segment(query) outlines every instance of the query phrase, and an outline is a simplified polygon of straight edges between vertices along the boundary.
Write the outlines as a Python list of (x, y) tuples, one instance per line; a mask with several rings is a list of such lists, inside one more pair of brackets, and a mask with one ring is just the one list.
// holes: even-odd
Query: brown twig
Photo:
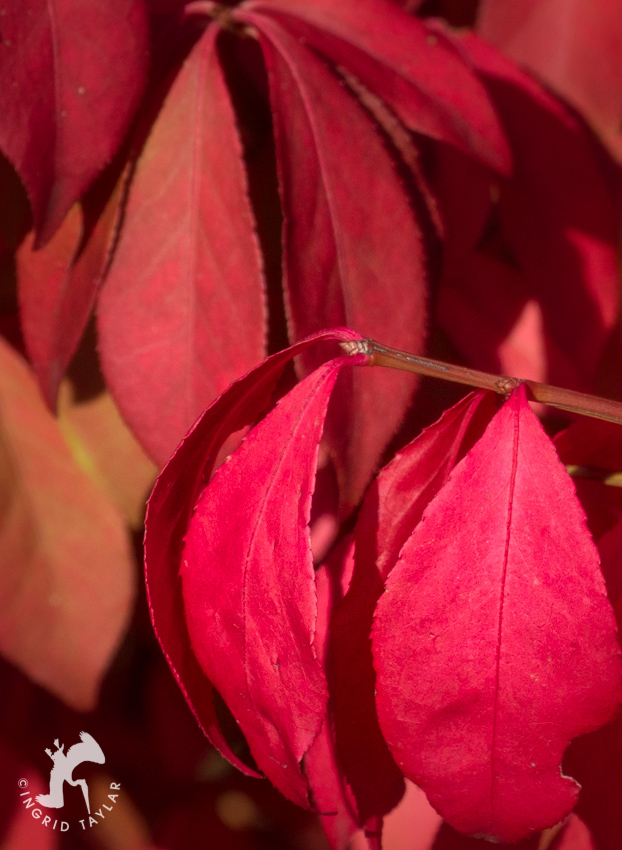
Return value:
[(561, 388), (525, 379), (496, 375), (412, 354), (385, 346), (371, 339), (341, 342), (341, 348), (350, 354), (367, 354), (369, 364), (387, 367), (443, 379), (479, 388), (493, 391), (507, 396), (522, 383), (527, 387), (530, 400), (572, 412), (616, 423), (622, 425), (622, 403), (600, 397)]

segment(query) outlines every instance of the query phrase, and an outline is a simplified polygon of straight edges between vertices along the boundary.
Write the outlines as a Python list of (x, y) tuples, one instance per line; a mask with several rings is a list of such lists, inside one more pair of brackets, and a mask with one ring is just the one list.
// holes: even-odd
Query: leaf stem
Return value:
[(497, 375), (424, 357), (388, 347), (371, 339), (340, 342), (341, 347), (349, 354), (365, 354), (368, 358), (368, 365), (375, 365), (408, 371), (427, 376), (435, 377), (495, 392), (506, 396), (522, 383), (526, 386), (530, 400), (572, 412), (616, 423), (622, 425), (622, 403), (596, 396), (561, 388), (531, 380)]

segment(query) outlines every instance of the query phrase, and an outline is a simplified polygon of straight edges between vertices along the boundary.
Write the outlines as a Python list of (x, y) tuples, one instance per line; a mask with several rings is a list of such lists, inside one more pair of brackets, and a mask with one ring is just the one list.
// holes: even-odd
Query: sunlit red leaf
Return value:
[(510, 4), (496, 0), (481, 0), (476, 27), (481, 35), (518, 63), (529, 69), (582, 113), (592, 125), (617, 159), (622, 161), (622, 137), (620, 131), (622, 116), (622, 90), (619, 83), (622, 73), (622, 54), (619, 48), (622, 35), (622, 6), (615, 0), (592, 0), (588, 3), (576, 0), (517, 0)]
[(232, 445), (230, 438), (243, 430), (254, 423), (269, 407), (274, 389), (286, 366), (294, 356), (306, 348), (324, 341), (356, 339), (357, 335), (350, 331), (342, 329), (335, 331), (326, 331), (269, 358), (243, 378), (235, 382), (205, 412), (182, 442), (158, 478), (148, 505), (145, 540), (145, 571), (152, 622), (165, 655), (179, 685), (203, 730), (218, 749), (242, 771), (256, 775), (256, 771), (248, 766), (236, 755), (221, 728), (214, 704), (214, 689), (196, 660), (187, 632), (179, 573), (184, 536), (198, 497), (209, 480), (224, 444)]
[(391, 3), (380, 0), (353, 1), (334, 3), (329, 0), (250, 0), (242, 8), (263, 12), (280, 21), (288, 31), (358, 77), (364, 85), (386, 102), (411, 129), (456, 145), (502, 172), (510, 171), (510, 154), (497, 117), (481, 84), (451, 47), (441, 43), (427, 28), (425, 23), (410, 16)]
[(1, 583), (0, 652), (35, 680), (75, 708), (87, 709), (93, 706), (100, 681), (125, 627), (133, 597), (134, 567), (123, 522), (116, 510), (76, 464), (53, 417), (44, 406), (34, 379), (24, 362), (4, 343), (0, 343), (0, 443), (2, 522), (0, 541), (3, 563)]
[(240, 142), (217, 51), (218, 28), (212, 24), (197, 43), (174, 80), (137, 163), (129, 192), (119, 244), (99, 302), (98, 316), (102, 361), (106, 380), (127, 422), (150, 454), (158, 463), (164, 463), (198, 415), (230, 381), (246, 371), (264, 355), (265, 311), (262, 266), (248, 196)]
[(507, 841), (516, 841), (563, 818), (577, 801), (578, 785), (559, 771), (562, 754), (570, 739), (600, 726), (612, 716), (620, 700), (620, 655), (611, 607), (606, 598), (597, 555), (570, 480), (527, 402), (521, 386), (495, 417), (481, 439), (458, 466), (405, 545), (378, 604), (373, 633), (373, 647), (377, 676), (377, 704), (381, 726), (394, 757), (407, 776), (417, 782), (447, 821), (459, 831)]
[[(290, 332), (297, 340), (323, 327), (347, 324), (363, 334), (390, 341), (392, 345), (414, 351), (422, 350), (425, 328), (425, 272), (421, 234), (411, 209), (405, 188), (373, 122), (322, 61), (267, 16), (251, 13), (244, 17), (258, 28), (269, 74), (276, 143), (285, 218), (284, 241), (284, 270)], [(349, 373), (342, 378), (337, 410), (328, 422), (327, 437), (334, 453), (343, 503), (350, 508), (359, 500), (386, 444), (398, 427), (412, 394), (413, 383), (402, 376), (365, 370), (363, 375)], [(317, 356), (311, 351), (303, 360), (306, 373), (318, 366)], [(357, 155), (352, 157), (352, 136), (357, 138)], [(354, 385), (346, 391), (346, 379)]]
[(313, 644), (317, 611), (317, 598), (308, 527), (320, 440), (329, 399), (341, 367), (352, 362), (348, 357), (327, 362), (290, 391), (248, 435), (234, 454), (221, 466), (198, 501), (187, 530), (181, 568), (184, 603), (189, 634), (196, 657), (238, 721), (259, 767), (285, 795), (302, 805), (308, 804), (307, 782), (299, 763), (318, 733), (326, 710), (326, 682)]
[(352, 581), (343, 602), (337, 607), (330, 626), (332, 680), (337, 748), (346, 778), (354, 793), (361, 825), (374, 816), (384, 815), (396, 805), (404, 792), (403, 776), (390, 755), (378, 724), (375, 703), (375, 674), (373, 668), (370, 639), (373, 612), (383, 589), (383, 582), (396, 562), (400, 551), (430, 500), (445, 483), (458, 457), (468, 428), (474, 419), (478, 420), (480, 434), (494, 411), (490, 396), (480, 393), (469, 395), (397, 455), (375, 478), (366, 496), (356, 528), (355, 566)]
[(29, 194), (39, 244), (50, 238), (69, 209), (109, 161), (121, 142), (140, 99), (147, 74), (147, 20), (143, 0), (30, 0), (26, 3), (7, 3), (3, 9), (0, 48), (0, 75), (4, 81), (0, 93), (0, 147), (16, 168)]

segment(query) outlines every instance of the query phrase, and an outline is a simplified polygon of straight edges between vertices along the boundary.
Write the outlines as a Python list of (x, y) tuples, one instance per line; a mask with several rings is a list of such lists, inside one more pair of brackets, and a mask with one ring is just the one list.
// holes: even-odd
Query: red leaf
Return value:
[(534, 414), (529, 410), (523, 386), (516, 390), (431, 504), (404, 547), (377, 608), (373, 634), (379, 719), (390, 749), (404, 773), (419, 784), (445, 819), (458, 830), (508, 842), (518, 840), (563, 818), (575, 803), (579, 787), (559, 770), (563, 751), (570, 739), (604, 724), (613, 714), (620, 699), (620, 656), (611, 606), (607, 600), (597, 554), (570, 481)]
[(85, 234), (84, 225), (89, 209), (78, 205), (72, 207), (53, 237), (44, 248), (34, 251), (34, 233), (29, 234), (18, 250), (16, 257), (21, 324), (28, 352), (46, 402), (51, 409), (55, 410), (60, 382), (75, 352), (92, 311), (112, 245), (113, 231), (119, 215), (120, 181), (90, 232)]
[(38, 245), (47, 242), (70, 208), (109, 161), (121, 142), (136, 109), (146, 80), (148, 28), (144, 3), (140, 0), (53, 0), (31, 0), (27, 3), (9, 3), (3, 11), (0, 56), (0, 75), (3, 81), (0, 97), (0, 147), (15, 166), (28, 192), (32, 205)]
[(396, 562), (401, 548), (430, 500), (446, 481), (456, 461), (468, 427), (474, 417), (482, 418), (480, 434), (495, 408), (490, 395), (478, 393), (467, 396), (395, 457), (374, 480), (365, 499), (356, 528), (355, 566), (352, 581), (343, 602), (337, 608), (330, 624), (331, 656), (331, 692), (334, 697), (335, 731), (338, 752), (346, 778), (353, 791), (358, 809), (360, 826), (374, 816), (386, 814), (398, 803), (404, 792), (403, 776), (389, 753), (378, 724), (375, 703), (375, 675), (372, 664), (370, 637), (373, 613), (383, 589), (383, 581)]
[(240, 142), (217, 51), (218, 28), (212, 24), (197, 43), (173, 83), (136, 166), (116, 254), (100, 298), (98, 314), (102, 362), (106, 380), (126, 420), (153, 458), (162, 465), (201, 411), (232, 381), (263, 357), (265, 325), (264, 288), (261, 261), (248, 196)]
[(622, 115), (622, 90), (619, 85), (622, 74), (622, 54), (620, 50), (620, 39), (622, 35), (622, 6), (615, 0), (593, 0), (589, 4), (578, 0), (520, 0), (511, 4), (494, 0), (483, 0), (480, 6), (477, 27), (482, 36), (494, 44), (515, 61), (529, 69), (583, 113), (618, 160), (622, 160), (622, 140), (620, 136), (620, 122)]
[(2, 415), (0, 434), (1, 496), (3, 520), (0, 531), (0, 549), (3, 554), (0, 588), (0, 652), (24, 672), (74, 708), (85, 710), (92, 708), (102, 676), (126, 626), (134, 589), (134, 567), (125, 528), (119, 514), (76, 464), (53, 417), (44, 406), (34, 379), (24, 362), (4, 343), (0, 343), (0, 403)]
[(183, 693), (203, 730), (215, 746), (234, 764), (246, 773), (257, 774), (234, 753), (221, 730), (214, 705), (214, 688), (199, 666), (192, 650), (187, 632), (179, 574), (184, 536), (198, 496), (209, 479), (222, 447), (232, 435), (254, 422), (269, 406), (272, 393), (287, 363), (297, 354), (309, 346), (325, 340), (345, 340), (359, 338), (353, 332), (342, 329), (319, 334), (269, 358), (243, 378), (234, 383), (205, 412), (185, 438), (159, 476), (148, 504), (145, 537), (145, 572), (152, 622), (166, 658)]
[[(449, 37), (479, 73), (489, 90), (510, 140), (515, 166), (513, 178), (501, 185), (500, 212), (503, 240), (521, 271), (526, 284), (526, 295), (537, 302), (543, 314), (544, 337), (554, 352), (560, 351), (562, 363), (550, 362), (547, 380), (589, 389), (597, 364), (617, 317), (618, 303), (617, 233), (618, 223), (615, 177), (604, 165), (602, 155), (579, 120), (534, 81), (475, 35), (450, 36), (439, 28), (439, 37)], [(564, 280), (564, 310), (559, 309), (559, 280)], [(565, 365), (564, 360), (572, 366), (572, 375), (558, 374)]]
[(218, 471), (198, 501), (186, 533), (181, 572), (186, 619), (193, 650), (205, 674), (214, 683), (239, 723), (259, 767), (284, 794), (303, 806), (308, 804), (308, 785), (299, 763), (319, 731), (326, 709), (326, 682), (313, 645), (318, 605), (308, 529), (320, 440), (328, 404), (338, 373), (350, 358), (340, 358), (326, 363), (289, 392), (248, 435), (243, 443)]
[[(285, 221), (284, 240), (284, 265), (290, 328), (295, 340), (323, 327), (348, 324), (367, 336), (380, 338), (397, 347), (420, 352), (425, 334), (425, 274), (420, 232), (403, 185), (373, 123), (354, 98), (345, 91), (340, 82), (317, 57), (266, 16), (250, 13), (244, 17), (258, 28), (269, 75)], [(328, 420), (327, 435), (339, 476), (342, 504), (351, 509), (359, 500), (385, 446), (397, 428), (411, 399), (413, 382), (382, 370), (343, 375), (337, 410)], [(319, 364), (313, 351), (302, 357), (307, 374)], [(352, 157), (352, 137), (357, 138), (357, 157)], [(345, 389), (346, 380), (354, 385)]]
[(451, 47), (441, 43), (427, 29), (426, 24), (383, 0), (353, 1), (334, 3), (329, 0), (252, 0), (243, 5), (244, 9), (261, 11), (282, 22), (286, 29), (340, 66), (355, 74), (364, 85), (386, 102), (411, 129), (455, 145), (505, 174), (510, 170), (510, 157), (506, 141), (493, 108), (481, 84)]
[[(323, 828), (331, 850), (345, 850), (358, 827), (353, 801), (336, 754), (331, 710), (329, 702), (329, 709), (319, 733), (304, 757), (304, 772), (308, 779), (313, 801), (319, 813)], [(318, 659), (324, 669), (329, 619), (334, 607), (342, 598), (351, 578), (353, 563), (353, 547), (349, 535), (333, 552), (327, 562), (316, 571), (316, 582), (318, 601), (318, 611), (314, 643)]]

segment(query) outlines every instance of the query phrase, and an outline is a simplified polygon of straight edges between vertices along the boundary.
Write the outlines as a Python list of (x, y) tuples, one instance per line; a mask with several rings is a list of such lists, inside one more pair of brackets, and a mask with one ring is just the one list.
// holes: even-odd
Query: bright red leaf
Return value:
[(153, 458), (162, 465), (199, 414), (233, 379), (244, 373), (265, 354), (265, 315), (262, 264), (249, 202), (240, 141), (217, 52), (218, 26), (209, 26), (176, 76), (138, 160), (129, 191), (119, 243), (99, 301), (98, 316), (102, 361), (106, 380), (126, 420)]
[(38, 245), (46, 242), (58, 227), (65, 215), (116, 152), (138, 105), (147, 75), (147, 18), (144, 0), (30, 0), (26, 2), (8, 2), (3, 9), (0, 48), (0, 73), (3, 83), (0, 93), (0, 147), (19, 173), (31, 201)]
[[(298, 340), (324, 327), (350, 325), (367, 336), (389, 340), (392, 345), (419, 352), (423, 347), (426, 311), (426, 279), (421, 235), (403, 184), (373, 122), (322, 61), (267, 16), (249, 13), (244, 17), (258, 28), (269, 76), (276, 143), (285, 218), (284, 241), (284, 275), (291, 337)], [(351, 509), (360, 499), (381, 454), (402, 419), (412, 395), (413, 383), (399, 375), (358, 369), (343, 376), (337, 407), (328, 421), (327, 434), (337, 468), (342, 502)], [(307, 374), (318, 365), (318, 357), (312, 349), (301, 358)], [(357, 156), (351, 157), (352, 134), (357, 138)], [(346, 378), (352, 385), (347, 391), (344, 385)]]
[(578, 0), (517, 0), (510, 4), (499, 0), (482, 0), (478, 15), (477, 28), (481, 35), (518, 63), (529, 69), (582, 113), (592, 125), (617, 159), (622, 161), (622, 138), (620, 134), (622, 115), (622, 53), (619, 46), (622, 33), (622, 6), (615, 0), (592, 0), (588, 3)]
[(473, 422), (480, 434), (494, 411), (494, 403), (490, 396), (479, 393), (467, 396), (395, 457), (372, 482), (363, 504), (356, 528), (355, 566), (351, 584), (345, 597), (333, 615), (330, 628), (331, 654), (331, 690), (334, 700), (334, 723), (338, 754), (357, 805), (360, 825), (377, 816), (386, 814), (397, 804), (404, 792), (403, 776), (389, 753), (378, 724), (375, 703), (375, 676), (372, 664), (370, 637), (373, 613), (383, 589), (383, 582), (396, 562), (400, 551), (430, 500), (445, 483), (462, 447), (468, 427)]
[(377, 704), (381, 726), (394, 757), (406, 775), (418, 783), (445, 819), (459, 831), (506, 841), (516, 841), (563, 818), (577, 801), (578, 785), (559, 771), (562, 754), (570, 739), (600, 726), (612, 716), (620, 700), (620, 654), (611, 606), (607, 600), (597, 555), (570, 480), (526, 400), (524, 387), (518, 388), (495, 417), (481, 439), (458, 466), (405, 545), (378, 604), (373, 631), (373, 647), (377, 676)]
[(329, 400), (341, 367), (352, 362), (348, 357), (327, 362), (290, 391), (247, 436), (239, 449), (221, 466), (198, 500), (186, 533), (181, 572), (186, 620), (193, 650), (205, 674), (214, 684), (237, 719), (259, 767), (284, 794), (300, 804), (308, 804), (307, 781), (299, 764), (319, 731), (326, 709), (326, 681), (313, 645), (317, 610), (317, 598), (308, 527), (320, 441)]
[[(257, 775), (255, 770), (249, 767), (236, 755), (221, 728), (214, 703), (214, 687), (199, 665), (192, 649), (186, 625), (179, 572), (182, 558), (183, 540), (197, 500), (208, 481), (225, 443), (232, 447), (239, 442), (239, 432), (255, 422), (270, 406), (273, 392), (284, 369), (294, 356), (309, 346), (325, 341), (356, 339), (358, 335), (343, 329), (324, 332), (270, 357), (244, 377), (233, 384), (205, 412), (182, 442), (158, 478), (148, 506), (145, 539), (145, 571), (152, 621), (163, 650), (177, 681), (203, 730), (224, 755), (241, 770)], [(233, 444), (230, 438), (238, 433), (237, 438)]]

